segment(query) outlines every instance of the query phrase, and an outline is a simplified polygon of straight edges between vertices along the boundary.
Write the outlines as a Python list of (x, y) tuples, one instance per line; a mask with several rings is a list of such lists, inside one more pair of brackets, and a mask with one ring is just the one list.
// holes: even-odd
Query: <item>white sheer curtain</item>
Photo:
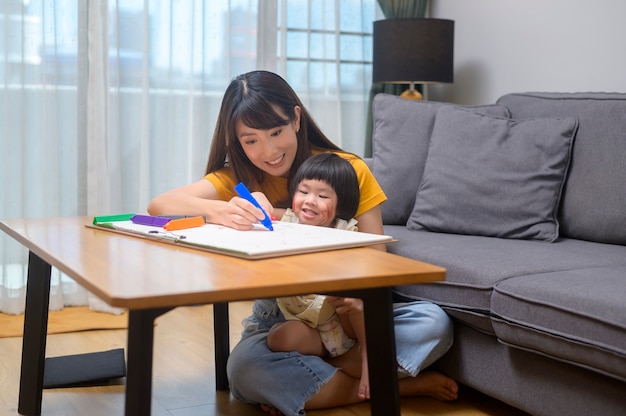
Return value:
[[(298, 92), (329, 137), (347, 150), (362, 154), (371, 70), (371, 24), (375, 17), (375, 0), (163, 0), (159, 1), (139, 0), (0, 0), (0, 219), (144, 212), (151, 196), (198, 179), (204, 172), (209, 146), (223, 92), (233, 76), (259, 67), (281, 73)], [(27, 251), (3, 233), (0, 237), (0, 313), (22, 313), (24, 306)], [(60, 309), (66, 305), (86, 305), (105, 310), (79, 286), (53, 269), (50, 309)]]

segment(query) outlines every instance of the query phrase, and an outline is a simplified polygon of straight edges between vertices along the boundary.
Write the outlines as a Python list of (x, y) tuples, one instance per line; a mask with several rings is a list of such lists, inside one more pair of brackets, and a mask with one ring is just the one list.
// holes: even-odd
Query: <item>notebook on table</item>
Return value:
[(190, 228), (169, 231), (163, 226), (138, 224), (117, 215), (117, 221), (106, 221), (107, 217), (95, 217), (93, 224), (87, 224), (87, 226), (173, 244), (177, 244), (198, 249), (249, 259), (258, 259), (339, 249), (359, 247), (388, 243), (394, 241), (392, 236), (366, 233), (277, 221), (273, 223), (274, 230), (270, 231), (258, 223), (253, 230), (242, 231), (215, 224), (204, 224)]

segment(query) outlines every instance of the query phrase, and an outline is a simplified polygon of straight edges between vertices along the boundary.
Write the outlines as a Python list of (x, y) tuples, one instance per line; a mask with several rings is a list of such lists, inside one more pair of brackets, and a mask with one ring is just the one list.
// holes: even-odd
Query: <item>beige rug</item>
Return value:
[[(107, 313), (90, 311), (86, 305), (81, 307), (66, 307), (62, 310), (58, 311), (50, 311), (48, 321), (48, 334), (54, 334), (81, 331), (101, 329), (123, 329), (127, 328), (128, 320), (128, 312), (118, 315)], [(0, 313), (0, 338), (9, 337), (19, 337), (23, 336), (24, 315), (9, 315)]]

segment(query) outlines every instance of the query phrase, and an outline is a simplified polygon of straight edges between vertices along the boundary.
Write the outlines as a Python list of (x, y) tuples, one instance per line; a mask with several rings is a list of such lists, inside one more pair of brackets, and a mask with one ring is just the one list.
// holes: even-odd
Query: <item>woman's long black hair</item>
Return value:
[[(238, 120), (250, 128), (266, 130), (286, 125), (295, 120), (295, 106), (300, 106), (300, 128), (297, 134), (298, 146), (294, 162), (291, 167), (288, 176), (288, 184), (300, 166), (312, 153), (313, 148), (335, 151), (343, 151), (324, 135), (312, 118), (294, 91), (284, 79), (275, 73), (264, 71), (253, 71), (234, 78), (226, 89), (214, 133), (206, 169), (206, 174), (214, 172), (228, 165), (232, 168), (237, 180), (243, 182), (252, 189), (260, 189), (265, 173), (250, 162), (237, 138), (235, 128)], [(282, 112), (287, 118), (277, 112)]]

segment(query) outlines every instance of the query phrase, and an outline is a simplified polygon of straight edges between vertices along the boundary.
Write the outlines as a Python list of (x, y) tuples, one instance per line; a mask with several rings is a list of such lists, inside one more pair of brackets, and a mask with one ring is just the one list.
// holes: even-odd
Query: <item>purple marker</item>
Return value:
[(162, 227), (172, 220), (169, 218), (149, 216), (150, 215), (135, 215), (129, 219), (135, 224)]

